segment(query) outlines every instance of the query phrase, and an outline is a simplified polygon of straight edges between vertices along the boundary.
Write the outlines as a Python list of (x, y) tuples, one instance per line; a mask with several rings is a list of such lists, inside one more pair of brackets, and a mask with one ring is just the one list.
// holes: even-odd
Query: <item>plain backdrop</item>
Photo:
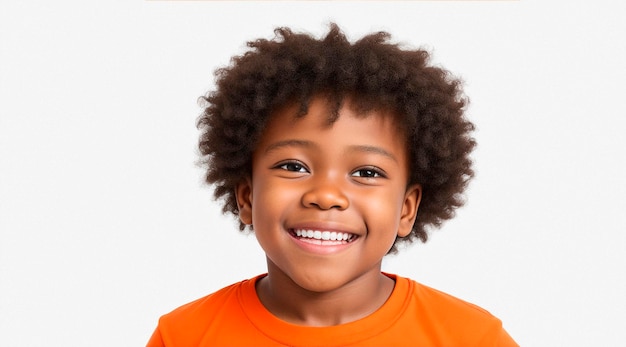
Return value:
[(467, 192), (467, 204), (425, 244), (415, 244), (384, 260), (384, 270), (406, 276), (482, 306), (503, 320), (505, 328), (523, 346), (619, 346), (626, 340), (625, 176), (626, 6), (616, 1), (347, 1), (252, 2), (212, 1), (6, 1), (0, 5), (0, 346), (144, 346), (162, 314), (229, 284), (265, 272), (265, 259), (253, 235), (240, 234), (232, 217), (222, 215), (197, 165), (195, 120), (201, 111), (196, 99), (213, 87), (213, 70), (227, 65), (231, 56), (245, 52), (247, 40), (273, 37), (273, 27), (287, 26), (319, 36), (327, 31), (329, 22), (336, 21), (352, 40), (372, 31), (386, 30), (403, 46), (429, 48), (435, 64), (444, 66), (465, 81), (465, 91), (472, 101), (467, 114), (476, 125), (475, 178)]

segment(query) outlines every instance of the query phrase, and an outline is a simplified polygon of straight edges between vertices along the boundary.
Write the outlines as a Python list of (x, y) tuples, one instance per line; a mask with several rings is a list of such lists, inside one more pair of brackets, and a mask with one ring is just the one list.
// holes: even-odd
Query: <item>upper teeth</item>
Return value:
[(296, 229), (294, 231), (297, 236), (311, 238), (321, 240), (347, 240), (352, 238), (353, 234), (347, 233), (326, 231), (312, 230)]

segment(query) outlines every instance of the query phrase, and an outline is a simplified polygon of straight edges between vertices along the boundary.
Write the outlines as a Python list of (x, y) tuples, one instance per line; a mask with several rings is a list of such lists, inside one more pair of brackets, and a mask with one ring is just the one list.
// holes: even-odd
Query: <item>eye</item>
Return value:
[(363, 168), (355, 171), (350, 175), (354, 177), (371, 178), (383, 178), (387, 177), (383, 174), (382, 170), (375, 168)]
[(281, 169), (286, 171), (302, 173), (307, 173), (308, 169), (301, 163), (296, 161), (287, 161), (289, 162), (284, 162), (277, 165), (276, 168)]

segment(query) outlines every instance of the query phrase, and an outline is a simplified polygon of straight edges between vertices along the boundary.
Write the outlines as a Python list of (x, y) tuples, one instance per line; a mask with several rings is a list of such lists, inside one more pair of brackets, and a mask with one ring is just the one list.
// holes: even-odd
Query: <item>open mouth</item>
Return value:
[(326, 231), (315, 230), (301, 229), (290, 229), (289, 232), (291, 235), (301, 241), (314, 244), (323, 245), (333, 245), (346, 244), (352, 242), (358, 238), (358, 235), (353, 234), (344, 232)]

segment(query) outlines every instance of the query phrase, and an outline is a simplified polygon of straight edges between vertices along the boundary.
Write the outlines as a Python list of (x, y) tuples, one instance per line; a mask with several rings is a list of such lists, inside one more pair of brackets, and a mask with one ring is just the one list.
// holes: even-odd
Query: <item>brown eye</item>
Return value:
[(276, 167), (287, 171), (294, 172), (304, 173), (308, 172), (308, 171), (304, 165), (298, 162), (287, 162), (280, 164)]
[(378, 170), (373, 168), (365, 168), (363, 169), (359, 169), (352, 173), (353, 178), (354, 177), (373, 178), (385, 177), (385, 175), (381, 173), (382, 172)]

